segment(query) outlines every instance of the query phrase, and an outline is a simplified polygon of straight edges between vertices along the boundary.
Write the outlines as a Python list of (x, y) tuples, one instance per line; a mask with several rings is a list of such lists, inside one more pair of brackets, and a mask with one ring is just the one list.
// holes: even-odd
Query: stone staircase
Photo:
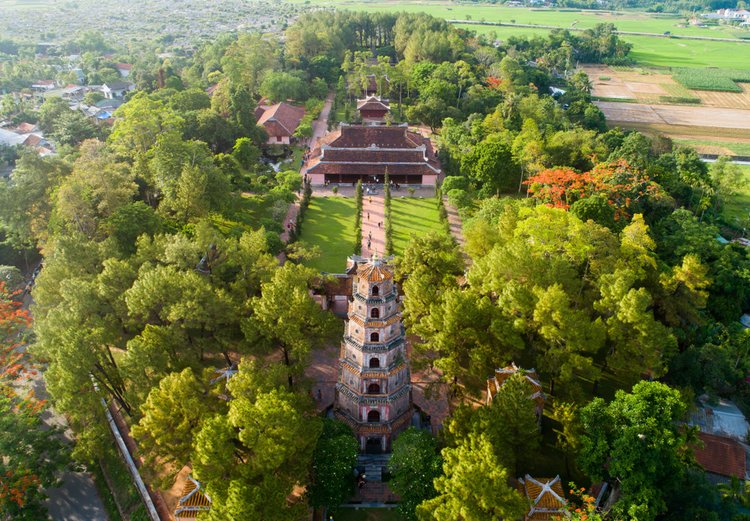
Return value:
[(362, 454), (358, 456), (358, 467), (363, 467), (367, 482), (381, 482), (383, 472), (386, 468), (390, 459), (390, 454)]

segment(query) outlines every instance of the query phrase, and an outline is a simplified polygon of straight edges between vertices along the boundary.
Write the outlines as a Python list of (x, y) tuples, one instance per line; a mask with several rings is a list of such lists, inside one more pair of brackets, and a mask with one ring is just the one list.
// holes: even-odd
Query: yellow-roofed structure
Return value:
[(189, 475), (182, 492), (182, 496), (179, 500), (174, 513), (174, 518), (179, 520), (186, 519), (196, 519), (200, 512), (209, 511), (211, 504), (211, 500), (202, 489), (201, 484)]
[(563, 517), (568, 517), (568, 512), (564, 509), (567, 504), (559, 475), (554, 478), (534, 478), (527, 474), (523, 478), (519, 478), (519, 488), (521, 492), (528, 499), (530, 507), (529, 511), (525, 517), (525, 521), (551, 521)]

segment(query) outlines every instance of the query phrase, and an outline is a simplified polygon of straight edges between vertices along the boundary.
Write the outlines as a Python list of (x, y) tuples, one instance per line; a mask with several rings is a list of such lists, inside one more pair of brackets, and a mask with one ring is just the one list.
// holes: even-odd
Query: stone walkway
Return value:
[(338, 362), (340, 349), (338, 343), (323, 349), (317, 349), (312, 351), (311, 362), (305, 371), (305, 376), (310, 379), (313, 383), (311, 391), (317, 407), (318, 411), (322, 412), (333, 404), (334, 399), (335, 387), (338, 375)]
[(354, 495), (349, 501), (349, 503), (390, 503), (399, 501), (399, 497), (391, 491), (387, 484), (382, 482), (366, 482), (362, 488), (357, 488)]
[(317, 145), (317, 141), (325, 135), (328, 129), (328, 120), (334, 99), (335, 93), (332, 92), (328, 94), (325, 100), (324, 105), (318, 118), (313, 123), (313, 131), (309, 142), (309, 148), (312, 149)]
[(362, 223), (362, 256), (369, 257), (376, 252), (380, 255), (385, 255), (386, 251), (385, 246), (385, 220), (384, 195), (379, 191), (374, 195), (364, 195), (363, 200)]

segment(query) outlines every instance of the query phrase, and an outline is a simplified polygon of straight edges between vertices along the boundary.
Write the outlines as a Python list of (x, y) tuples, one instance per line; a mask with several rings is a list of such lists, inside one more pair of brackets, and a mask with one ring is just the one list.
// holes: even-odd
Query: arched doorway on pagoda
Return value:
[(364, 451), (367, 454), (382, 454), (385, 450), (385, 440), (383, 436), (378, 436), (376, 437), (367, 437), (365, 444)]

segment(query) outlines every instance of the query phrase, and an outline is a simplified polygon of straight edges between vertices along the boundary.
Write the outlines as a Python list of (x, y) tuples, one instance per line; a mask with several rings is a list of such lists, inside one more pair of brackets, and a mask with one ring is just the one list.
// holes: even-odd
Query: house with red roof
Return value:
[(281, 102), (273, 105), (259, 105), (256, 109), (255, 113), (257, 120), (257, 124), (265, 129), (268, 135), (268, 139), (267, 144), (289, 145), (296, 130), (305, 114), (304, 108), (294, 106), (285, 102)]
[(124, 63), (117, 63), (116, 68), (122, 78), (126, 78), (131, 74), (132, 68), (132, 64)]
[(383, 183), (387, 172), (391, 181), (400, 184), (425, 185), (434, 186), (442, 172), (431, 141), (420, 133), (410, 130), (406, 124), (389, 126), (383, 125), (355, 125), (341, 124), (339, 128), (325, 136), (311, 153), (308, 166), (305, 172), (312, 184), (340, 183), (351, 184), (359, 180), (368, 183)]
[(743, 480), (748, 479), (747, 468), (747, 456), (746, 451), (742, 444), (735, 439), (699, 431), (698, 435), (703, 447), (694, 447), (695, 458), (699, 465), (704, 468), (710, 480), (715, 483), (728, 482), (733, 477)]

